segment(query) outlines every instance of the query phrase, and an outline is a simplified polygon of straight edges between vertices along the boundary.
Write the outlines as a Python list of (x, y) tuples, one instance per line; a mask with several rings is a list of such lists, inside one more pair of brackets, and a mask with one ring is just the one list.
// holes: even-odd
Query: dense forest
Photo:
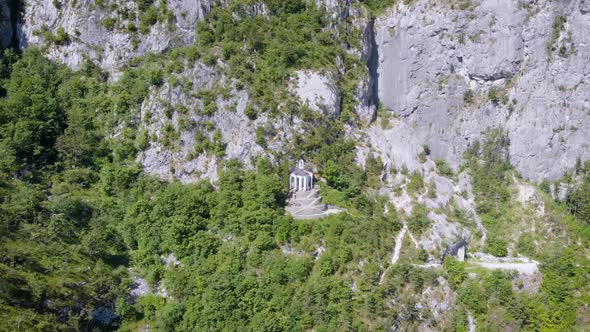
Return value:
[[(189, 184), (163, 180), (144, 174), (135, 156), (145, 145), (138, 129), (138, 108), (152, 89), (160, 85), (174, 62), (160, 59), (177, 57), (206, 62), (219, 55), (230, 65), (230, 74), (252, 91), (257, 111), (281, 111), (275, 101), (285, 92), (269, 88), (284, 83), (292, 69), (333, 66), (338, 46), (334, 36), (319, 34), (323, 14), (312, 6), (303, 6), (301, 1), (269, 1), (271, 20), (232, 20), (231, 8), (218, 8), (200, 25), (198, 44), (160, 56), (140, 59), (115, 82), (89, 61), (77, 72), (46, 59), (41, 49), (5, 50), (0, 62), (0, 331), (134, 331), (149, 328), (166, 331), (390, 331), (392, 326), (411, 331), (427, 321), (434, 330), (468, 331), (468, 311), (476, 317), (480, 331), (513, 330), (540, 331), (583, 331), (588, 315), (590, 268), (583, 249), (590, 247), (590, 164), (580, 164), (564, 178), (576, 187), (563, 202), (554, 200), (548, 193), (544, 197), (555, 235), (540, 245), (533, 238), (523, 238), (518, 245), (519, 253), (540, 260), (543, 277), (538, 293), (526, 293), (513, 286), (514, 273), (482, 270), (468, 275), (466, 263), (447, 257), (440, 271), (414, 266), (437, 254), (411, 249), (392, 267), (388, 259), (404, 220), (417, 235), (429, 227), (426, 208), (416, 208), (410, 217), (396, 210), (378, 190), (382, 167), (379, 159), (371, 158), (363, 169), (355, 161), (355, 144), (346, 135), (344, 126), (353, 122), (354, 114), (346, 109), (336, 118), (313, 115), (306, 136), (297, 137), (290, 149), (277, 154), (275, 162), (260, 156), (249, 169), (236, 160), (224, 161), (218, 181)], [(518, 206), (511, 200), (510, 186), (517, 173), (507, 161), (505, 150), (509, 142), (501, 130), (492, 130), (465, 154), (462, 169), (472, 176), (478, 211), (489, 233), (485, 251), (496, 256), (506, 256), (507, 225), (513, 223)], [(316, 220), (294, 220), (283, 212), (288, 190), (288, 170), (294, 158), (304, 153), (319, 167), (323, 195), (327, 202), (346, 208), (348, 212)], [(426, 290), (445, 283), (457, 294), (456, 303), (447, 318), (437, 319), (417, 308), (417, 298)], [(359, 61), (343, 55), (348, 74), (339, 81), (344, 89), (354, 79)], [(145, 279), (152, 292), (140, 297), (131, 295), (137, 278)], [(380, 11), (389, 1), (365, 1), (371, 10)], [(349, 30), (338, 36), (354, 43), (359, 31)], [(410, 174), (417, 191), (426, 187), (419, 174)], [(453, 177), (453, 171), (442, 161), (437, 163), (440, 172)], [(245, 59), (239, 42), (247, 40), (251, 58)], [(307, 112), (292, 106), (289, 112)], [(538, 186), (548, 192), (549, 182)], [(175, 262), (165, 262), (172, 253)]]

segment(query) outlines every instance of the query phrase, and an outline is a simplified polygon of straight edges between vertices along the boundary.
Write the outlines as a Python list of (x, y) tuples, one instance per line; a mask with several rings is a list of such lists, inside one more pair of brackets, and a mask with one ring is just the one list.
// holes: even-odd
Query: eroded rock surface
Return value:
[[(160, 88), (153, 91), (142, 107), (142, 126), (150, 139), (147, 147), (138, 157), (145, 171), (165, 179), (177, 178), (184, 183), (194, 182), (205, 177), (216, 182), (219, 160), (235, 158), (245, 162), (247, 167), (253, 156), (264, 154), (264, 149), (256, 143), (256, 128), (266, 123), (266, 117), (261, 117), (253, 121), (243, 113), (250, 101), (248, 94), (245, 90), (231, 90), (227, 99), (215, 97), (213, 114), (206, 114), (204, 101), (196, 97), (199, 91), (208, 91), (226, 83), (226, 78), (213, 68), (198, 63), (178, 76), (181, 80), (190, 80), (191, 90), (187, 91), (181, 86), (172, 86), (168, 81)], [(221, 134), (219, 143), (224, 149), (223, 155), (217, 155), (212, 151), (198, 150), (213, 140), (216, 130)], [(179, 133), (179, 137), (172, 137), (169, 145), (166, 142), (171, 132)], [(183, 110), (184, 114), (180, 112), (170, 112), (170, 110)], [(280, 126), (281, 122), (277, 120), (276, 125)], [(197, 140), (201, 135), (201, 141)]]
[(325, 115), (329, 115), (334, 117), (338, 115), (340, 104), (340, 99), (338, 94), (338, 90), (333, 79), (326, 75), (320, 73), (309, 71), (298, 71), (292, 83), (292, 89), (303, 105), (310, 107), (314, 111), (319, 112)]
[[(397, 167), (405, 165), (411, 169), (418, 168), (415, 156), (421, 152), (421, 144), (428, 144), (435, 158), (444, 158), (457, 166), (466, 147), (480, 137), (482, 132), (491, 127), (506, 128), (510, 141), (510, 161), (527, 178), (537, 180), (545, 178), (554, 179), (573, 167), (576, 158), (589, 159), (590, 153), (587, 139), (590, 135), (590, 124), (586, 119), (590, 111), (590, 88), (585, 78), (590, 74), (590, 69), (587, 60), (590, 55), (590, 27), (586, 0), (569, 4), (547, 1), (473, 0), (467, 8), (429, 1), (417, 1), (408, 6), (401, 3), (376, 20), (375, 27), (379, 58), (378, 79), (379, 99), (384, 106), (401, 118), (389, 130), (370, 128), (367, 135), (372, 147), (383, 155), (386, 162)], [(565, 21), (562, 29), (554, 28), (554, 20), (562, 15)]]
[[(338, 29), (339, 24), (352, 24), (360, 35), (360, 46), (345, 46), (347, 54), (358, 57), (366, 68), (353, 93), (356, 104), (355, 112), (360, 124), (351, 126), (350, 133), (359, 146), (359, 163), (363, 162), (369, 150), (376, 152), (388, 167), (420, 169), (418, 156), (428, 144), (434, 159), (446, 159), (457, 169), (465, 150), (489, 128), (500, 127), (506, 130), (510, 139), (510, 161), (528, 180), (555, 179), (574, 166), (576, 158), (589, 159), (590, 115), (590, 88), (587, 77), (590, 73), (590, 0), (574, 0), (569, 2), (506, 0), (475, 0), (460, 2), (440, 2), (429, 0), (417, 0), (407, 4), (399, 2), (375, 19), (356, 0), (316, 0), (316, 4), (332, 19), (325, 29)], [(17, 30), (21, 46), (34, 45), (46, 47), (48, 57), (78, 69), (88, 58), (116, 77), (120, 70), (132, 58), (154, 52), (160, 53), (175, 47), (192, 43), (196, 37), (196, 22), (204, 17), (213, 4), (212, 0), (169, 0), (165, 6), (169, 19), (160, 18), (143, 31), (135, 31), (141, 24), (136, 1), (105, 1), (101, 7), (91, 0), (71, 1), (27, 0)], [(343, 71), (339, 68), (329, 73), (302, 71), (293, 74), (297, 82), (293, 91), (302, 102), (323, 113), (336, 115), (340, 112), (342, 92), (337, 87)], [(240, 116), (223, 116), (223, 109), (218, 119), (226, 129), (235, 132), (243, 131), (244, 144), (252, 141), (252, 125), (243, 125)], [(395, 115), (389, 126), (383, 127), (378, 119), (367, 129), (362, 126), (374, 119), (378, 103)], [(160, 169), (170, 157), (167, 152), (151, 150), (153, 162), (144, 165), (149, 170)], [(196, 163), (190, 167), (204, 174), (210, 174), (209, 160)], [(253, 4), (246, 15), (268, 15), (265, 6)], [(0, 30), (7, 30), (6, 9), (0, 6)], [(228, 141), (228, 152), (233, 156), (250, 156), (241, 148), (232, 154), (232, 144)], [(2, 44), (8, 41), (8, 33), (2, 33)], [(165, 4), (155, 1), (155, 8), (161, 8)], [(231, 97), (239, 100), (247, 97), (238, 95)], [(63, 38), (52, 41), (60, 32)]]
[[(210, 7), (212, 0), (168, 0), (165, 6), (171, 15), (168, 20), (161, 19), (150, 27), (147, 33), (136, 31), (141, 24), (139, 18), (141, 11), (134, 1), (104, 1), (104, 6), (99, 6), (92, 0), (68, 1), (30, 0), (25, 2), (24, 15), (20, 25), (23, 36), (20, 42), (22, 47), (29, 45), (49, 45), (48, 54), (50, 58), (64, 63), (73, 68), (79, 68), (87, 58), (92, 60), (105, 70), (114, 73), (130, 59), (151, 52), (158, 53), (175, 46), (187, 45), (195, 40), (196, 21), (202, 19)], [(58, 32), (62, 28), (69, 38), (57, 45), (47, 40), (44, 31), (54, 35)], [(165, 5), (157, 1), (155, 6)], [(112, 26), (107, 22), (114, 21)]]

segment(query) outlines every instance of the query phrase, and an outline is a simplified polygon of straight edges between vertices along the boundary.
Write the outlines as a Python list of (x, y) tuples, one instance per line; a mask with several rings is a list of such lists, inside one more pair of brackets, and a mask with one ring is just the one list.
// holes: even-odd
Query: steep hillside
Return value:
[[(586, 79), (590, 74), (590, 2), (537, 0), (264, 0), (27, 0), (0, 2), (0, 128), (0, 330), (144, 330), (361, 331), (582, 331), (590, 325), (588, 307), (590, 288), (590, 88)], [(290, 168), (303, 157), (316, 175), (322, 201), (347, 211), (317, 220), (294, 220), (287, 212)]]
[[(334, 114), (349, 106), (363, 124), (373, 119), (376, 105), (380, 104), (383, 112), (389, 111), (400, 117), (400, 123), (386, 129), (374, 125), (366, 129), (367, 142), (390, 165), (418, 168), (417, 156), (426, 143), (436, 158), (446, 159), (456, 168), (465, 149), (489, 127), (506, 128), (512, 143), (510, 149), (511, 163), (526, 177), (533, 180), (556, 179), (572, 168), (576, 158), (588, 159), (586, 116), (590, 89), (585, 86), (588, 26), (587, 4), (583, 1), (561, 3), (542, 1), (528, 3), (508, 0), (500, 3), (496, 1), (465, 1), (436, 3), (429, 1), (395, 4), (385, 10), (382, 4), (375, 20), (362, 5), (350, 1), (319, 3), (325, 10), (324, 30), (339, 38), (347, 54), (366, 67), (351, 78), (353, 82), (343, 82), (343, 75), (351, 70), (342, 55), (326, 56), (318, 69), (331, 71), (322, 79), (329, 80), (337, 99), (346, 99), (335, 104)], [(157, 53), (192, 44), (201, 29), (206, 41), (211, 31), (196, 24), (215, 8), (215, 2), (130, 2), (122, 5), (111, 3), (52, 2), (39, 0), (26, 2), (20, 26), (20, 45), (41, 45), (50, 57), (77, 69), (88, 58), (115, 76), (133, 58), (151, 52)], [(246, 26), (238, 21), (270, 15), (269, 8), (262, 4), (238, 4), (222, 3), (222, 7), (236, 15), (232, 24)], [(234, 57), (226, 54), (222, 58), (206, 59), (221, 62), (209, 70), (220, 73), (236, 70), (231, 62)], [(217, 40), (223, 43), (199, 48), (201, 52), (214, 45), (227, 48), (229, 40)], [(308, 62), (289, 66), (318, 67)], [(317, 89), (313, 81), (307, 81), (308, 89)], [(283, 78), (280, 87), (288, 82)]]

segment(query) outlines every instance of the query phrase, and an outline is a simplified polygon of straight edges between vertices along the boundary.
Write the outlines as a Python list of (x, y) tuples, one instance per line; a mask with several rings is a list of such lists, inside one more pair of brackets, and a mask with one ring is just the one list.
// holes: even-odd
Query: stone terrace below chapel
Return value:
[(313, 172), (305, 167), (305, 161), (299, 160), (296, 167), (291, 169), (289, 177), (290, 192), (290, 196), (286, 210), (295, 219), (319, 219), (327, 215), (344, 211), (345, 210), (322, 203), (322, 199), (319, 191), (319, 187), (316, 183)]

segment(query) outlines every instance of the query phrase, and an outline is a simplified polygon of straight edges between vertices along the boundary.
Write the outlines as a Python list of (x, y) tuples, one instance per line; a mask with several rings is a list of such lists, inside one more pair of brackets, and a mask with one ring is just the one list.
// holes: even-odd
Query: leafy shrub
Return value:
[(421, 163), (425, 163), (427, 160), (426, 154), (425, 154), (424, 151), (421, 152), (417, 155), (418, 159), (419, 162)]
[(435, 162), (437, 168), (440, 174), (444, 176), (449, 177), (453, 175), (453, 171), (451, 167), (446, 160), (441, 159), (437, 159)]
[(381, 13), (382, 12), (387, 8), (395, 4), (397, 0), (360, 0), (360, 2), (364, 4), (373, 11), (377, 14)]
[(467, 278), (467, 274), (465, 270), (465, 263), (457, 260), (453, 257), (447, 256), (443, 263), (443, 267), (445, 271), (448, 275), (448, 280), (451, 287), (455, 289), (464, 282)]
[(473, 103), (474, 99), (474, 95), (472, 90), (471, 89), (468, 89), (464, 92), (463, 97), (464, 103), (468, 105)]
[(376, 157), (371, 153), (367, 156), (365, 168), (367, 173), (368, 181), (372, 182), (372, 186), (377, 187), (381, 179), (381, 175), (384, 169), (384, 165), (382, 161), (381, 156)]
[(70, 42), (70, 38), (69, 36), (63, 27), (62, 28), (61, 26), (57, 28), (56, 33), (56, 34), (53, 40), (56, 44), (61, 45), (62, 45), (66, 44)]
[(222, 133), (220, 129), (218, 129), (214, 132), (213, 139), (213, 151), (214, 155), (220, 158), (225, 156), (226, 144), (223, 140)]
[(412, 194), (417, 193), (423, 190), (425, 187), (423, 175), (420, 172), (416, 171), (409, 176), (409, 181), (406, 186), (407, 191)]
[(566, 20), (567, 22), (566, 17), (561, 15), (556, 15), (558, 16), (555, 16), (552, 28), (552, 32), (550, 40), (547, 45), (547, 52), (550, 56), (551, 52), (555, 51), (555, 44), (559, 38), (565, 26)]
[(425, 206), (417, 203), (414, 207), (410, 216), (407, 221), (408, 227), (411, 231), (419, 235), (429, 227), (431, 223), (429, 217), (428, 219), (427, 210)]
[(250, 104), (244, 110), (244, 114), (251, 120), (256, 120), (257, 116), (257, 112), (255, 108)]
[(324, 165), (322, 172), (323, 177), (325, 178), (329, 186), (339, 190), (343, 190), (349, 187), (349, 183), (347, 180), (345, 175), (341, 173), (341, 169), (337, 166), (335, 162), (331, 160), (327, 160), (329, 161)]
[(507, 162), (509, 141), (507, 134), (497, 128), (486, 133), (487, 139), (482, 147), (478, 142), (474, 143), (471, 148), (466, 151), (466, 157), (472, 178), (477, 200), (477, 212), (482, 214), (499, 215), (502, 204), (506, 203), (509, 199), (510, 195), (508, 188), (510, 181), (506, 173), (513, 167)]
[(137, 149), (141, 151), (146, 149), (149, 145), (148, 132), (147, 130), (144, 130), (140, 132), (137, 137)]
[(519, 254), (529, 257), (531, 257), (535, 256), (536, 252), (536, 244), (535, 246), (534, 240), (530, 233), (528, 233), (523, 235), (519, 238), (517, 243), (516, 248)]
[(470, 10), (474, 8), (473, 2), (470, 0), (461, 0), (459, 4), (459, 10), (463, 10), (462, 11), (466, 10)]
[(265, 135), (266, 135), (264, 128), (260, 126), (258, 126), (256, 130), (256, 144), (257, 144), (263, 147), (266, 147), (267, 144)]
[(149, 7), (143, 14), (141, 17), (141, 21), (142, 25), (152, 26), (153, 25), (158, 22), (158, 14), (155, 8), (153, 7)]
[(202, 110), (202, 115), (207, 116), (212, 116), (217, 110), (217, 105), (215, 101), (214, 101), (207, 103), (204, 107), (203, 112)]
[(497, 88), (493, 87), (489, 89), (488, 94), (489, 101), (493, 103), (491, 104), (498, 105), (500, 100), (499, 94)]
[(144, 11), (148, 9), (154, 2), (154, 0), (135, 0), (135, 1), (137, 4), (138, 8), (140, 11)]
[(486, 244), (485, 250), (492, 255), (498, 257), (503, 257), (507, 256), (508, 252), (507, 247), (507, 243), (503, 240), (496, 238), (488, 238)]
[(586, 223), (586, 224), (590, 224), (590, 179), (587, 175), (584, 180), (580, 186), (570, 193), (568, 195), (566, 199), (566, 203), (571, 213), (579, 219)]

